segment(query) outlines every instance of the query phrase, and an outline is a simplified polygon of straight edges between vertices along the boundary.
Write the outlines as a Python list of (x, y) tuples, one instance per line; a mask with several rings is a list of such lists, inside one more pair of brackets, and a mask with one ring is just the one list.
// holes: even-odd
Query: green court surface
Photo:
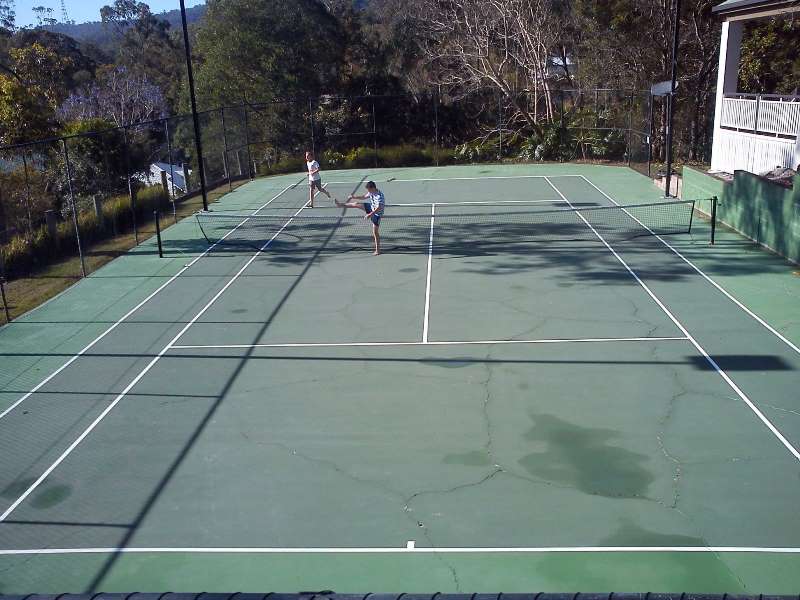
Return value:
[[(520, 216), (573, 206), (588, 209), (659, 201), (649, 181), (624, 168), (547, 164), (521, 167), (467, 167), (326, 173), (327, 189), (342, 199), (371, 177), (387, 197), (383, 256), (371, 256), (369, 228), (353, 231), (330, 224), (343, 213), (322, 196), (304, 210), (308, 189), (300, 175), (253, 181), (214, 204), (214, 214), (283, 215), (285, 226), (264, 232), (255, 249), (222, 243), (210, 249), (194, 218), (164, 230), (164, 259), (151, 240), (0, 331), (0, 592), (308, 590), (365, 591), (660, 591), (794, 593), (800, 588), (800, 358), (797, 304), (800, 286), (791, 267), (723, 230), (715, 247), (708, 247), (708, 224), (696, 218), (691, 234), (622, 236), (589, 209), (585, 221), (551, 228), (553, 234), (525, 240)], [(412, 215), (403, 246), (391, 217)], [(448, 231), (449, 222), (466, 212), (476, 219)]]

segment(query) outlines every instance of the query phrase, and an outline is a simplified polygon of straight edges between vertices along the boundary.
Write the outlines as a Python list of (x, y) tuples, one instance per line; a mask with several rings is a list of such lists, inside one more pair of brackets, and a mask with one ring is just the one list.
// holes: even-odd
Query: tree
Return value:
[(268, 2), (253, 2), (249, 0), (209, 0), (205, 20), (197, 31), (196, 53), (198, 57), (197, 86), (200, 102), (207, 106), (236, 103), (244, 101), (266, 101), (278, 98), (315, 96), (325, 92), (334, 91), (343, 59), (344, 41), (335, 18), (318, 0), (272, 0)]
[[(563, 21), (558, 18), (560, 4), (555, 0), (421, 0), (417, 7), (416, 16), (418, 25), (425, 33), (423, 47), (425, 55), (435, 72), (435, 83), (459, 90), (464, 94), (475, 93), (488, 87), (500, 93), (514, 109), (509, 123), (519, 123), (529, 130), (541, 132), (540, 122), (552, 121), (554, 114), (549, 68), (551, 57), (556, 54), (559, 40), (564, 36)], [(520, 96), (520, 91), (526, 92), (531, 98)]]
[(16, 16), (13, 4), (5, 0), (0, 0), (0, 29), (4, 29), (9, 32), (13, 32), (16, 28), (16, 24), (15, 20)]
[(62, 81), (63, 73), (69, 70), (72, 64), (69, 58), (61, 57), (37, 42), (27, 48), (12, 48), (9, 52), (15, 77), (0, 73), (0, 144), (12, 144), (50, 136), (56, 131), (55, 111), (67, 93)]
[(800, 36), (800, 21), (783, 18), (775, 18), (767, 21), (752, 22), (746, 29), (743, 41), (739, 74), (739, 89), (744, 92), (757, 93), (798, 94), (800, 89), (800, 51), (797, 41)]
[(142, 74), (129, 71), (125, 66), (107, 66), (98, 69), (96, 82), (84, 87), (70, 95), (59, 109), (59, 116), (66, 121), (77, 121), (91, 119), (103, 119), (119, 127), (124, 125), (152, 120), (164, 117), (167, 113), (167, 104), (161, 89)]
[(46, 26), (51, 27), (57, 24), (58, 20), (52, 17), (54, 10), (50, 7), (46, 7), (39, 5), (31, 9), (36, 16), (37, 24), (39, 28)]
[(169, 23), (153, 15), (147, 4), (133, 0), (115, 0), (114, 4), (103, 6), (100, 11), (103, 23), (113, 28), (118, 40), (116, 63), (125, 67), (130, 71), (146, 77), (160, 87), (171, 107), (177, 108), (180, 96), (180, 85), (184, 75), (183, 71), (184, 67), (181, 44), (171, 33)]

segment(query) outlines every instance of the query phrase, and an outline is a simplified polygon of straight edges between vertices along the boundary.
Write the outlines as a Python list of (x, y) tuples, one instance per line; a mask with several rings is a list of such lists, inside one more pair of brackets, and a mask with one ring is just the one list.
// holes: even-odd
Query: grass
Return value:
[[(54, 262), (23, 277), (5, 283), (5, 292), (9, 313), (12, 320), (40, 305), (71, 286), (82, 278), (79, 256), (71, 256)], [(131, 231), (93, 243), (84, 249), (84, 256), (87, 274), (93, 273), (109, 262), (122, 255), (137, 245), (135, 234)], [(202, 208), (202, 200), (199, 195), (175, 203), (176, 218), (181, 219), (193, 214)], [(138, 223), (139, 244), (155, 235), (155, 221), (151, 218)], [(208, 199), (211, 204), (229, 192), (230, 186), (226, 183), (208, 191)], [(164, 214), (161, 219), (163, 228), (172, 224), (172, 214)], [(7, 323), (5, 313), (0, 307), (0, 325)], [(248, 179), (232, 183), (234, 189), (246, 183)]]

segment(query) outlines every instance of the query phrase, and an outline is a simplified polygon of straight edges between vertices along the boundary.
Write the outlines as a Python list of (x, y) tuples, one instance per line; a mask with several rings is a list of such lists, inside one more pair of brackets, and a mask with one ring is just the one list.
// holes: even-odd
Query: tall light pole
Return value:
[(679, 41), (680, 16), (681, 0), (675, 0), (674, 7), (674, 22), (672, 52), (671, 69), (671, 83), (670, 92), (668, 96), (668, 109), (667, 122), (666, 145), (667, 155), (665, 197), (670, 197), (671, 181), (671, 176), (673, 157), (673, 135), (675, 103), (677, 72), (677, 57)]
[(195, 145), (198, 163), (198, 170), (200, 182), (203, 206), (204, 211), (208, 211), (208, 202), (204, 168), (204, 164), (201, 139), (201, 135), (196, 103), (195, 90), (190, 48), (185, 5), (184, 0), (180, 0), (180, 5), (182, 24), (187, 69), (195, 140)]

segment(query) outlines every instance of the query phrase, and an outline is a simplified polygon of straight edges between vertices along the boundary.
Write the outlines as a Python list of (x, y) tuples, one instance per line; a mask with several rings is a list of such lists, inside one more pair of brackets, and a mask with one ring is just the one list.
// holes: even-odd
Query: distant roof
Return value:
[(800, 10), (800, 3), (796, 0), (726, 0), (712, 9), (713, 12), (722, 15), (740, 13), (746, 13), (761, 9), (778, 8), (786, 8), (793, 7)]

